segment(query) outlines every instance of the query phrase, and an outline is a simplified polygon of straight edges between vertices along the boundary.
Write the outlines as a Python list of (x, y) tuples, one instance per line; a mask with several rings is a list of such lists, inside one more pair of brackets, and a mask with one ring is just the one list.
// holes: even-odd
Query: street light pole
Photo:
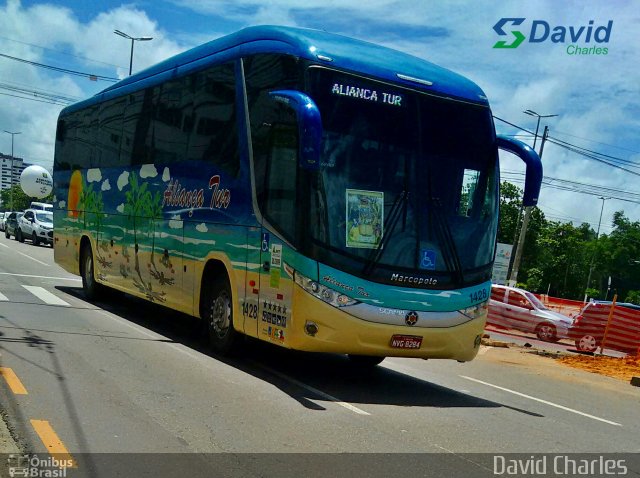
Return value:
[[(524, 208), (524, 213), (521, 227), (517, 242), (509, 280), (509, 284), (515, 287), (517, 283), (517, 278), (523, 253), (524, 243), (529, 222), (533, 207), (529, 206)], [(548, 137), (549, 128), (545, 125), (543, 136), (540, 147), (539, 156), (541, 160), (542, 154), (544, 149), (544, 145)], [(540, 115), (530, 110), (526, 110), (525, 113), (538, 116), (538, 127), (541, 117), (554, 117), (559, 115)], [(536, 128), (536, 136), (534, 139), (534, 150), (538, 132), (538, 128)]]
[(132, 73), (132, 66), (134, 46), (134, 41), (149, 41), (153, 39), (152, 37), (133, 37), (119, 30), (114, 30), (114, 33), (124, 38), (131, 40), (130, 62), (129, 69), (129, 77)]
[(14, 160), (14, 138), (16, 134), (21, 134), (21, 132), (13, 132), (5, 130), (3, 131), (11, 135), (11, 160), (10, 183), (10, 191), (11, 211), (15, 210), (14, 209), (13, 190), (14, 180), (13, 182)]
[(532, 116), (536, 116), (537, 118), (537, 124), (534, 139), (533, 149), (535, 150), (537, 139), (539, 128), (541, 118), (547, 118), (559, 116), (557, 114), (547, 115), (541, 115), (529, 109), (524, 111), (524, 113), (529, 115)]
[(597, 231), (596, 236), (596, 247), (594, 250), (592, 257), (588, 276), (587, 283), (585, 290), (585, 294), (583, 302), (586, 302), (588, 294), (586, 289), (588, 289), (590, 284), (593, 269), (596, 255), (597, 251), (597, 243), (599, 236), (600, 229), (603, 212), (604, 204), (606, 199), (612, 199), (609, 197), (602, 197), (602, 196), (598, 198), (602, 200), (601, 210), (600, 214)]

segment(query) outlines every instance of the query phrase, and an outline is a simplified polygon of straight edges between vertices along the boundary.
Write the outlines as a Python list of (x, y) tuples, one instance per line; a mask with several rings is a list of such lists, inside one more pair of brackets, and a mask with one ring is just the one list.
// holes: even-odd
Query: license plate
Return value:
[(400, 335), (392, 335), (390, 345), (392, 348), (413, 349), (420, 349), (422, 342), (422, 336)]

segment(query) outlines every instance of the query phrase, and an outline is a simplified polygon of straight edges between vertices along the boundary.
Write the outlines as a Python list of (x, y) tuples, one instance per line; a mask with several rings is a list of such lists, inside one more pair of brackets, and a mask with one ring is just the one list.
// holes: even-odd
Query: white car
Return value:
[(568, 331), (573, 322), (571, 318), (547, 308), (534, 294), (525, 290), (507, 286), (493, 285), (491, 291), (487, 323), (501, 327), (517, 330), (528, 333), (535, 333), (540, 340), (554, 342), (568, 337)]
[(33, 245), (39, 245), (40, 241), (53, 246), (53, 212), (29, 209), (24, 212), (24, 214), (18, 222), (18, 227), (16, 231), (16, 239), (21, 242), (24, 242), (24, 239), (31, 239)]
[(3, 231), (5, 230), (5, 226), (6, 218), (9, 216), (10, 212), (0, 212), (0, 230)]

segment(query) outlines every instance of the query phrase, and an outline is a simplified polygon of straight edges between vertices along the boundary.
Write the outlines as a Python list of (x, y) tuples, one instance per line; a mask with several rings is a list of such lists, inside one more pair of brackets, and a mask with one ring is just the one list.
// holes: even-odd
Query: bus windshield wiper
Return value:
[(462, 266), (455, 242), (447, 219), (442, 215), (441, 208), (441, 204), (439, 198), (430, 198), (429, 203), (429, 210), (431, 217), (435, 218), (435, 224), (436, 234), (438, 238), (447, 270), (451, 272), (454, 283), (463, 284), (464, 278)]
[(401, 216), (401, 211), (403, 211), (403, 226), (406, 226), (406, 213), (409, 191), (403, 190), (396, 196), (390, 212), (384, 225), (383, 235), (377, 246), (373, 251), (363, 269), (363, 274), (367, 275), (371, 274), (380, 260), (383, 253), (383, 249), (389, 238), (392, 234)]

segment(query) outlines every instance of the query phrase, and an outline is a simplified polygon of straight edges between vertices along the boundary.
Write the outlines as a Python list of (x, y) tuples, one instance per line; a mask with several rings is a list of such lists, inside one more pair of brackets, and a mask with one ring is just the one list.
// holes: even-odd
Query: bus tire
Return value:
[(375, 356), (355, 355), (349, 354), (348, 356), (352, 364), (360, 368), (371, 368), (377, 366), (387, 357)]
[(103, 291), (103, 286), (95, 281), (94, 261), (91, 246), (88, 242), (82, 246), (81, 250), (80, 273), (81, 273), (83, 290), (86, 299), (93, 300), (99, 299)]
[(222, 355), (229, 355), (233, 352), (238, 340), (238, 335), (233, 326), (233, 302), (230, 283), (226, 274), (218, 274), (210, 283), (206, 285), (205, 296), (205, 300), (203, 306), (203, 317), (206, 321), (210, 348), (214, 353)]

